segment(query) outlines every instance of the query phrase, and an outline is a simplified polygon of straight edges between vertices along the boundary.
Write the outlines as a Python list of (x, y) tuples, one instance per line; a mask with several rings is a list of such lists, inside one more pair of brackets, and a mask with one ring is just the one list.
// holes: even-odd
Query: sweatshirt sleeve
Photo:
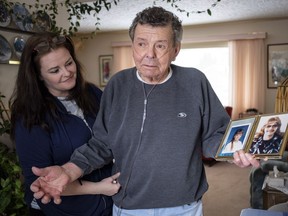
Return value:
[(210, 158), (208, 157), (214, 158), (217, 152), (217, 151), (227, 127), (230, 120), (230, 118), (226, 111), (224, 107), (221, 103), (216, 94), (212, 88), (207, 78), (202, 84), (203, 104), (203, 126), (202, 131), (203, 129), (202, 142), (202, 152), (205, 157)]
[(91, 173), (93, 170), (98, 169), (109, 163), (113, 160), (113, 155), (111, 150), (108, 146), (108, 133), (107, 122), (109, 118), (109, 107), (108, 102), (110, 97), (106, 89), (109, 86), (106, 86), (105, 90), (101, 98), (100, 109), (97, 115), (96, 121), (93, 126), (93, 134), (90, 140), (85, 144), (74, 151), (69, 161), (75, 164), (82, 169), (84, 175)]

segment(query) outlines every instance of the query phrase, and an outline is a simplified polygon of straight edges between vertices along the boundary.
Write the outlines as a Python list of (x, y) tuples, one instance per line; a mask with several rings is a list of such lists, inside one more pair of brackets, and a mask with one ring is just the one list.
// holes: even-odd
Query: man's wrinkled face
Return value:
[(133, 51), (133, 57), (137, 68), (142, 79), (147, 82), (152, 84), (156, 83), (166, 77), (168, 73), (171, 62), (175, 59), (178, 54), (180, 50), (180, 42), (175, 45), (173, 43), (173, 34), (172, 29), (170, 25), (163, 27), (154, 27), (146, 24), (142, 25), (138, 24), (135, 30), (134, 39), (132, 47)]

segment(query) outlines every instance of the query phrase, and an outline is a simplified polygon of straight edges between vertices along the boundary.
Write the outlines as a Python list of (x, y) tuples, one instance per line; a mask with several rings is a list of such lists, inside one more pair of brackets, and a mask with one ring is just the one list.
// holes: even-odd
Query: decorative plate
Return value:
[(45, 32), (50, 31), (51, 27), (51, 20), (48, 14), (44, 11), (38, 11), (32, 15), (32, 20), (34, 21), (36, 29), (38, 30), (36, 31)]
[(0, 1), (0, 26), (5, 27), (9, 25), (11, 21), (11, 17), (9, 11), (3, 1)]
[(12, 50), (10, 45), (8, 41), (1, 35), (0, 36), (0, 62), (5, 62), (9, 61), (12, 55)]
[(13, 8), (13, 12), (12, 17), (14, 22), (21, 30), (26, 31), (32, 31), (33, 29), (33, 24), (31, 16), (27, 9), (26, 10), (25, 6), (19, 3), (16, 3)]
[(14, 39), (13, 43), (13, 47), (16, 55), (18, 59), (20, 59), (23, 51), (24, 49), (24, 48), (26, 41), (22, 36), (16, 36)]

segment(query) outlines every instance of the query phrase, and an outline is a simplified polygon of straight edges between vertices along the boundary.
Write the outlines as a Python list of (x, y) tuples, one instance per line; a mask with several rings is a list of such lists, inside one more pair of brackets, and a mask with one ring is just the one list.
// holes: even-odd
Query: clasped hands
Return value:
[[(61, 204), (61, 195), (65, 190), (68, 184), (74, 181), (82, 175), (78, 173), (75, 174), (61, 166), (49, 166), (51, 167), (42, 168), (32, 167), (32, 172), (37, 176), (39, 176), (30, 186), (31, 191), (34, 192), (34, 197), (37, 199), (41, 199), (42, 204), (47, 204), (53, 199), (55, 204)], [(102, 193), (109, 196), (113, 195), (117, 193), (120, 187), (120, 183), (117, 183), (117, 179), (121, 173), (118, 173), (110, 177), (106, 178), (101, 181), (102, 185), (106, 186), (107, 193)], [(111, 188), (113, 185), (115, 189)]]

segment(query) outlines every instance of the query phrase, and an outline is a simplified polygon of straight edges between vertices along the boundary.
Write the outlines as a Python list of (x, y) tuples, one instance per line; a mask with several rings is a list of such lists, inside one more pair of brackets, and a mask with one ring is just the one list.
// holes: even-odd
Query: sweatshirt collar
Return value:
[[(169, 80), (172, 75), (173, 72), (171, 67), (170, 66), (169, 72), (167, 76), (164, 80), (159, 83), (160, 84), (164, 83), (168, 80)], [(138, 79), (142, 82), (146, 84), (150, 84), (148, 83), (142, 79), (140, 75), (139, 76), (139, 72), (137, 69), (136, 74)]]

